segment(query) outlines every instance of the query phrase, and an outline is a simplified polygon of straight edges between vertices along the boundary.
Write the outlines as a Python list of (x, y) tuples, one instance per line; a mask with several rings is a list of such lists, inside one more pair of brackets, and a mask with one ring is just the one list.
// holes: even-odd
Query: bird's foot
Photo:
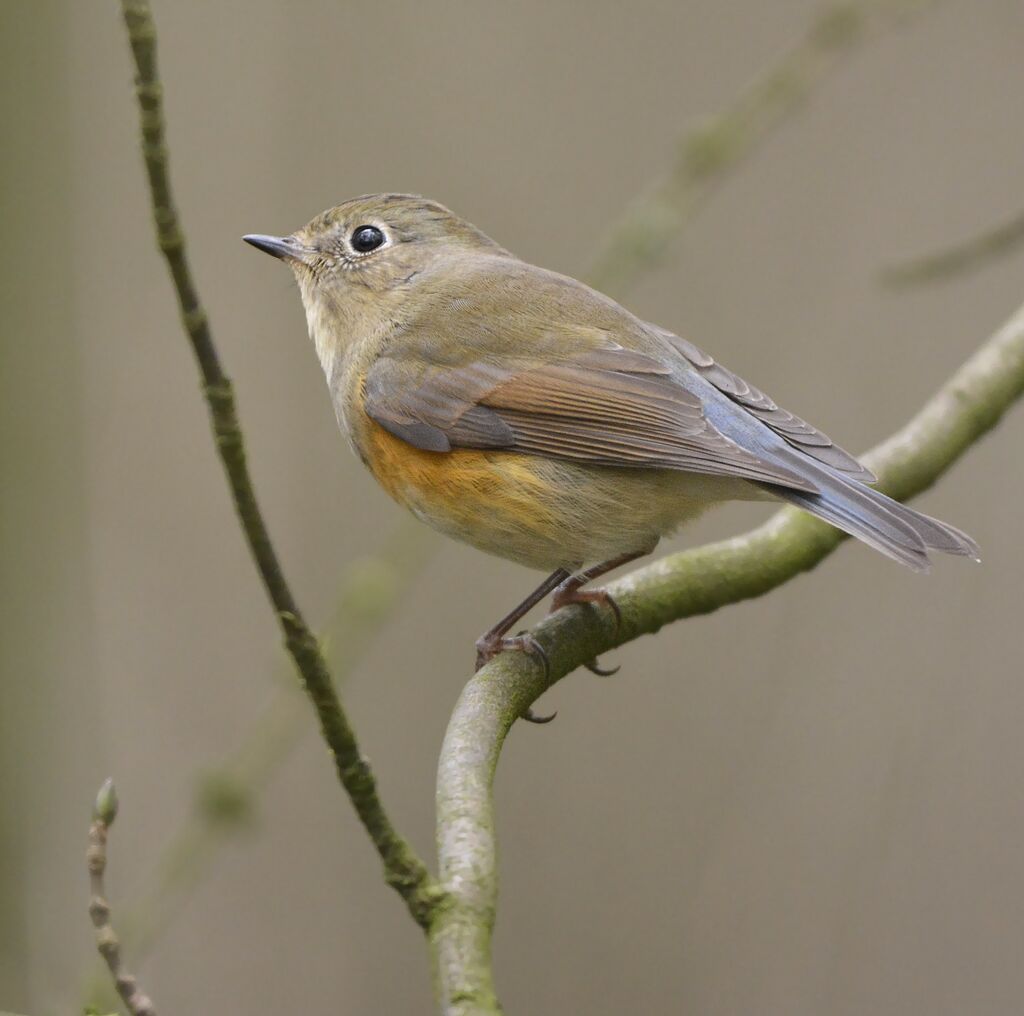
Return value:
[[(527, 633), (514, 636), (497, 636), (488, 634), (477, 640), (476, 672), (494, 657), (507, 650), (526, 652), (538, 658), (543, 668), (545, 680), (550, 676), (550, 664), (546, 652), (533, 636)], [(546, 724), (555, 719), (557, 712), (546, 715), (538, 715), (528, 708), (522, 715), (523, 720), (537, 724)]]
[[(620, 609), (614, 598), (605, 589), (584, 590), (571, 579), (555, 590), (553, 595), (550, 614), (569, 604), (598, 604), (607, 608), (613, 613), (617, 630), (621, 624), (622, 619)], [(609, 669), (602, 668), (596, 658), (583, 664), (586, 669), (600, 677), (608, 677), (618, 673), (620, 667), (616, 666)]]
[(598, 589), (590, 590), (572, 586), (567, 584), (565, 588), (556, 589), (552, 597), (551, 614), (569, 604), (598, 604), (611, 610), (614, 615), (617, 629), (621, 624), (622, 618), (620, 609), (614, 598), (605, 589)]
[(476, 666), (474, 670), (478, 671), (494, 657), (507, 650), (514, 650), (528, 653), (538, 659), (543, 668), (545, 679), (549, 678), (550, 670), (550, 664), (546, 652), (533, 636), (527, 633), (513, 636), (498, 636), (487, 634), (476, 641)]

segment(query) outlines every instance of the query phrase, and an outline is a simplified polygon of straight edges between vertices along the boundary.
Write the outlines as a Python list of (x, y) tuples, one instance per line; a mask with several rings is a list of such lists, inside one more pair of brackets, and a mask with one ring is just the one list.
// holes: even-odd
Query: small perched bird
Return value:
[(916, 571), (928, 570), (928, 549), (977, 558), (977, 546), (969, 536), (872, 490), (873, 474), (821, 432), (785, 410), (687, 340), (639, 319), (616, 302), (572, 278), (525, 263), (437, 202), (410, 195), (382, 194), (355, 198), (325, 212), (289, 236), (247, 235), (245, 241), (289, 264), (298, 283), (313, 343), (323, 368), (340, 426), (367, 467), (389, 494), (431, 527), (483, 550), (551, 573), (539, 588), (477, 641), (477, 667), (505, 648), (541, 652), (530, 636), (507, 634), (524, 613), (551, 592), (554, 610), (568, 603), (597, 602), (618, 610), (605, 592), (583, 586), (614, 568), (653, 551), (658, 541), (717, 501), (772, 500), (794, 504)]

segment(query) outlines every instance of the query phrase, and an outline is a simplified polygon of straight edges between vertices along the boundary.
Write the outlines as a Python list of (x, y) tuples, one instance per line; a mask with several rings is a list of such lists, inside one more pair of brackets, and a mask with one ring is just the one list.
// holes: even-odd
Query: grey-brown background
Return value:
[[(1018, 411), (919, 503), (979, 538), (985, 564), (943, 560), (922, 579), (855, 545), (767, 599), (674, 627), (618, 653), (619, 679), (569, 678), (549, 696), (556, 725), (513, 730), (497, 781), (503, 890), (496, 944), (499, 987), (509, 1013), (1003, 1014), (1021, 1011), (1024, 992), (1021, 607), (1024, 416)], [(236, 743), (271, 694), (278, 647), (270, 616), (233, 518), (148, 218), (125, 42), (114, 3), (5, 2), (2, 6), (2, 506), (0, 827), (0, 1007), (36, 1013), (73, 1011), (92, 952), (82, 860), (89, 802), (103, 776), (114, 774), (124, 803), (112, 847), (114, 904), (136, 895), (189, 806), (196, 775)], [(375, 546), (400, 515), (340, 441), (288, 273), (238, 242), (244, 231), (286, 232), (341, 198), (382, 188), (418, 191), (446, 202), (525, 258), (577, 274), (624, 203), (665, 168), (684, 129), (727, 103), (806, 29), (814, 0), (480, 4), (157, 1), (175, 179), (195, 269), (239, 397), (259, 491), (290, 576), (312, 620), (328, 617), (343, 567)], [(952, 2), (865, 47), (710, 202), (666, 265), (629, 296), (631, 308), (683, 333), (857, 450), (895, 429), (1024, 296), (1021, 255), (944, 286), (895, 295), (876, 283), (881, 264), (967, 235), (1021, 207), (1024, 14), (1015, 0)], [(429, 1013), (429, 966), (419, 933), (379, 877), (377, 861), (338, 790), (312, 726), (260, 805), (255, 833), (233, 840), (140, 972), (164, 1012)], [(467, 673), (473, 638), (535, 581), (530, 572), (445, 544), (413, 589), (409, 605), (349, 680), (345, 696), (397, 820), (425, 853), (431, 850), (433, 769), (447, 714)], [(726, 509), (686, 535), (688, 542), (732, 533), (764, 512)]]

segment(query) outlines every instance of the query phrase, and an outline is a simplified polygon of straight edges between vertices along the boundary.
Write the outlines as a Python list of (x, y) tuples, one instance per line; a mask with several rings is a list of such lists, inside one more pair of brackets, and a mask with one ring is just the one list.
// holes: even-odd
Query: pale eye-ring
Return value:
[(376, 249), (384, 243), (385, 237), (383, 231), (373, 225), (361, 225), (352, 232), (350, 242), (353, 249), (360, 253), (367, 253)]

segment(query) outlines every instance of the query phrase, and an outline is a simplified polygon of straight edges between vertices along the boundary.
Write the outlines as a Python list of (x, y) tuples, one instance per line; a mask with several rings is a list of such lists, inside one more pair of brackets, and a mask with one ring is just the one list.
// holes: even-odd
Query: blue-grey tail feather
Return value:
[(979, 549), (974, 540), (958, 529), (914, 510), (858, 481), (826, 469), (814, 469), (814, 481), (820, 488), (820, 493), (810, 493), (768, 484), (763, 485), (776, 496), (793, 504), (826, 521), (884, 554), (917, 571), (929, 570), (928, 549), (979, 559)]

